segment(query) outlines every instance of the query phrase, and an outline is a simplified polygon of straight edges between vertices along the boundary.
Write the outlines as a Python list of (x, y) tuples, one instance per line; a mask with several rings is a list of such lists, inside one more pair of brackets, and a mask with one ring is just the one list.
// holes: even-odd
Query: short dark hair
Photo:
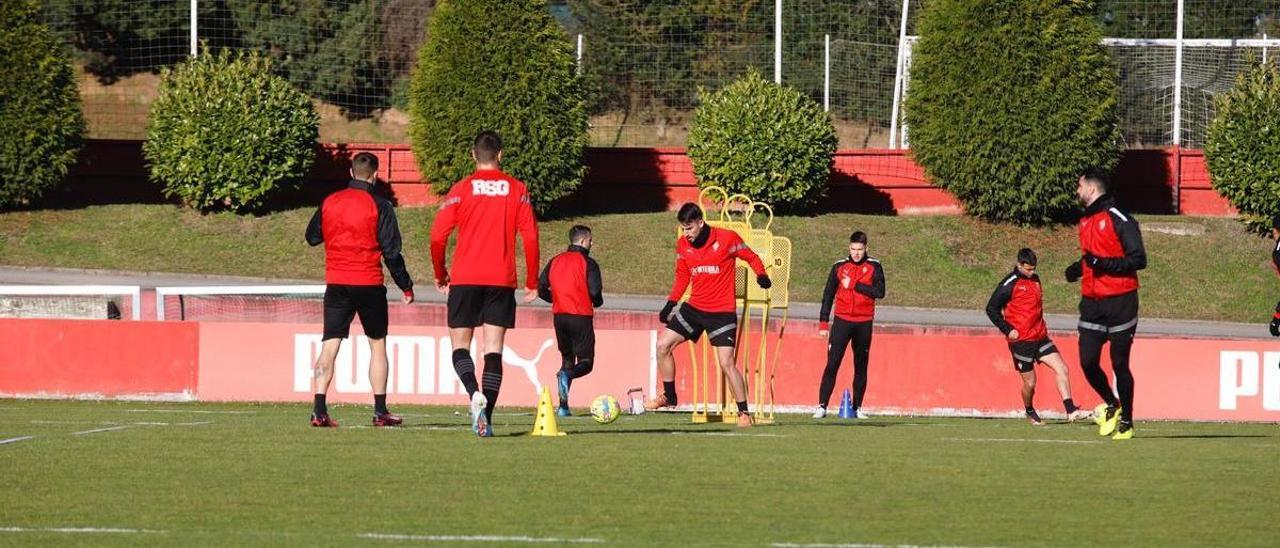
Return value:
[(1023, 248), (1018, 251), (1017, 260), (1019, 264), (1028, 264), (1034, 266), (1037, 264), (1037, 256), (1033, 250), (1029, 248)]
[(569, 229), (568, 235), (570, 243), (573, 243), (581, 240), (587, 237), (591, 236), (591, 229), (584, 225), (575, 225)]
[(856, 231), (851, 234), (850, 239), (850, 243), (859, 243), (867, 246), (868, 241), (868, 237), (864, 232), (860, 231)]
[(680, 224), (686, 224), (703, 219), (703, 213), (700, 206), (691, 202), (687, 202), (681, 206), (677, 214), (677, 219)]
[(496, 131), (486, 130), (480, 132), (475, 138), (473, 146), (473, 152), (477, 161), (481, 163), (491, 163), (497, 160), (498, 155), (502, 150), (503, 147), (501, 138)]
[(1272, 228), (1280, 230), (1280, 215), (1277, 215), (1272, 218)]
[(360, 152), (353, 157), (351, 165), (352, 172), (355, 177), (363, 179), (370, 179), (377, 173), (379, 161), (376, 155), (368, 152)]
[(1109, 183), (1109, 175), (1106, 171), (1099, 168), (1088, 168), (1082, 175), (1083, 179), (1097, 186), (1104, 193), (1108, 191)]

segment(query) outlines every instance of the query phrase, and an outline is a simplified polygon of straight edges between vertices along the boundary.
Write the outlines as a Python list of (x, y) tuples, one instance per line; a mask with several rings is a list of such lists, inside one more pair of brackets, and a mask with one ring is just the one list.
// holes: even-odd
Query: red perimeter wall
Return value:
[[(563, 205), (578, 211), (659, 211), (672, 209), (698, 195), (692, 166), (683, 148), (591, 148), (587, 152), (588, 175), (583, 187)], [(834, 161), (829, 196), (820, 207), (825, 211), (911, 215), (918, 214), (958, 214), (962, 210), (952, 195), (926, 181), (923, 170), (902, 150), (864, 149), (837, 151)], [(1229, 203), (1212, 189), (1202, 150), (1172, 149), (1126, 151), (1113, 178), (1121, 203), (1132, 211), (1157, 214), (1234, 215)], [(147, 182), (140, 141), (90, 140), (68, 184), (47, 198), (48, 205), (59, 206), (93, 203), (164, 202), (156, 185)], [(381, 178), (391, 183), (390, 193), (401, 206), (433, 205), (437, 199), (420, 175), (408, 144), (323, 144), (318, 150), (318, 160), (303, 190), (280, 198), (282, 206), (311, 205), (346, 182), (350, 157), (359, 152), (372, 152), (381, 158)]]

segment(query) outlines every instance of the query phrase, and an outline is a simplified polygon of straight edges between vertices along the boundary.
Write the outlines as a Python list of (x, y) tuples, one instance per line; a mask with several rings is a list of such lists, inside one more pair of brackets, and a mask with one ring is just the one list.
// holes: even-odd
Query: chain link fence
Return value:
[[(780, 66), (780, 78), (829, 108), (843, 149), (899, 146), (902, 90), (909, 87), (909, 62), (916, 21), (927, 0), (851, 0), (561, 0), (551, 2), (548, 9), (565, 30), (566, 40), (577, 45), (581, 73), (591, 94), (591, 138), (594, 146), (682, 147), (700, 93), (719, 88), (753, 68), (770, 78)], [(326, 142), (407, 142), (406, 92), (417, 51), (425, 37), (436, 0), (45, 0), (45, 19), (74, 49), (91, 138), (142, 139), (161, 71), (203, 48), (255, 49), (273, 57), (277, 72), (313, 97), (322, 116), (321, 139)], [(1215, 95), (1230, 87), (1249, 59), (1272, 60), (1280, 47), (1276, 39), (1280, 0), (1098, 0), (1096, 12), (1119, 70), (1123, 129), (1127, 147), (1202, 146)], [(781, 23), (780, 57), (777, 37)]]

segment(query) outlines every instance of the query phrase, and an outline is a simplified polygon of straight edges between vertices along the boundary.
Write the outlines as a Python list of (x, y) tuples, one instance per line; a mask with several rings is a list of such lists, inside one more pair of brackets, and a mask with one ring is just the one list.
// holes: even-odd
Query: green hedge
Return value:
[(920, 40), (915, 46), (905, 110), (911, 152), (933, 182), (955, 194), (970, 214), (991, 220), (1039, 225), (1068, 217), (1076, 205), (1074, 190), (1080, 174), (1089, 167), (1112, 169), (1118, 160), (1122, 142), (1117, 125), (1117, 73), (1112, 60), (1100, 41), (1102, 35), (1089, 2), (1063, 2), (1044, 0), (938, 0), (927, 3), (921, 21)]
[(315, 160), (319, 118), (309, 98), (282, 78), (271, 74), (271, 61), (257, 53), (240, 54), (225, 51), (215, 54), (207, 52), (170, 70), (166, 70), (150, 115), (147, 140), (142, 147), (153, 179), (163, 185), (166, 196), (179, 197), (184, 204), (205, 211), (225, 209), (240, 212), (261, 209), (273, 193), (297, 187)]
[(587, 116), (582, 85), (576, 73), (573, 45), (550, 14), (544, 0), (497, 0), (443, 1), (435, 9), (410, 87), (410, 139), (421, 173), (440, 194), (475, 168), (470, 153), (475, 135), (484, 129), (497, 130), (504, 140), (503, 169), (526, 183), (540, 213), (581, 185), (585, 172), (583, 155), (587, 140)]
[(1276, 125), (1280, 117), (1280, 71), (1274, 63), (1254, 63), (1248, 70), (1241, 72), (1234, 87), (1217, 98), (1217, 112), (1208, 129), (1205, 153), (1214, 189), (1229, 200), (1240, 212), (1242, 220), (1256, 230), (1270, 229), (1270, 217), (1280, 214), (1280, 129)]
[(0, 207), (26, 204), (59, 184), (75, 164), (82, 144), (85, 127), (75, 74), (70, 63), (68, 48), (40, 21), (38, 4), (33, 0), (4, 0), (0, 5)]
[(793, 88), (778, 85), (764, 79), (757, 70), (751, 69), (746, 76), (707, 96), (695, 112), (688, 138), (688, 153), (700, 186), (720, 185), (731, 193), (742, 193), (786, 210), (814, 205), (825, 193), (837, 140), (830, 118), (816, 102)]

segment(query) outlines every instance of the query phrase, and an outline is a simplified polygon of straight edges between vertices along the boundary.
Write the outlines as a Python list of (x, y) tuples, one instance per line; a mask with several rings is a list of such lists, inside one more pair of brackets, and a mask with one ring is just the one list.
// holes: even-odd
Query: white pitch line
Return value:
[(760, 433), (749, 433), (726, 432), (698, 432), (672, 431), (671, 434), (676, 435), (712, 436), (729, 437), (767, 437), (782, 438), (787, 436), (782, 434)]
[(130, 409), (125, 412), (134, 413), (179, 413), (202, 414), (219, 414), (242, 415), (250, 415), (257, 413), (254, 411), (224, 411), (202, 410), (184, 410), (162, 409)]
[(605, 539), (593, 538), (555, 538), (520, 536), (476, 535), (421, 535), (399, 534), (365, 533), (357, 536), (360, 538), (378, 540), (418, 541), (439, 542), (490, 542), (549, 543), (562, 544), (566, 543), (581, 544), (593, 544), (604, 543)]
[(91, 528), (69, 527), (47, 528), (37, 528), (15, 527), (0, 527), (0, 532), (23, 533), (40, 533), (44, 532), (65, 533), (88, 533), (95, 534), (99, 533), (118, 534), (162, 534), (167, 532), (162, 530), (133, 529), (121, 528)]
[(83, 431), (78, 432), (74, 432), (70, 435), (81, 435), (106, 432), (123, 430), (130, 427), (127, 424), (122, 426), (118, 426), (94, 429)]
[(0, 440), (0, 445), (19, 442), (21, 441), (33, 439), (36, 436), (22, 436)]
[(1020, 442), (1043, 443), (1080, 444), (1090, 444), (1107, 443), (1102, 441), (1076, 440), (1060, 440), (1038, 439), (995, 438), (941, 438), (942, 440), (953, 441), (969, 441), (992, 442)]

